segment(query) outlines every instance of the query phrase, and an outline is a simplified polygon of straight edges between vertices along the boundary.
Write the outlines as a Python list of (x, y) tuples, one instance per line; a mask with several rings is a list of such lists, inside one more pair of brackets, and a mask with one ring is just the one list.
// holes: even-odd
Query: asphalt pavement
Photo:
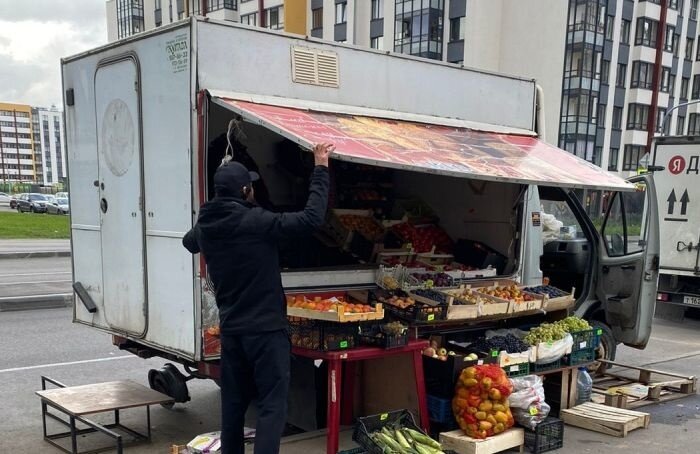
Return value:
[[(72, 296), (71, 257), (46, 257), (48, 258), (6, 259), (0, 259), (0, 311), (14, 310), (32, 308), (41, 308), (65, 306), (67, 299)], [(2, 251), (3, 242), (0, 242), (0, 251)]]
[(70, 240), (38, 239), (2, 239), (0, 242), (0, 260), (7, 259), (35, 258), (54, 257), (70, 257)]
[[(75, 385), (123, 379), (128, 379), (147, 385), (148, 369), (161, 367), (166, 361), (158, 358), (145, 360), (123, 352), (112, 346), (108, 335), (84, 326), (71, 323), (72, 309), (61, 309), (0, 313), (0, 393), (2, 400), (0, 407), (0, 452), (53, 454), (58, 451), (43, 441), (39, 398), (33, 393), (40, 388), (40, 376), (45, 375), (69, 385)], [(696, 452), (700, 439), (700, 397), (694, 396), (682, 400), (648, 406), (641, 410), (652, 414), (650, 429), (635, 430), (624, 439), (566, 426), (564, 449), (552, 452), (572, 454), (595, 453), (638, 453)], [(184, 444), (196, 435), (219, 429), (219, 389), (211, 380), (193, 380), (187, 383), (193, 400), (169, 410), (157, 406), (152, 409), (153, 442), (149, 444), (128, 448), (125, 452), (135, 454), (168, 452), (171, 443)], [(618, 355), (619, 362), (692, 375), (696, 375), (700, 369), (700, 322), (687, 320), (681, 324), (656, 319), (653, 335), (648, 348), (641, 352), (621, 346)], [(325, 452), (322, 438), (310, 441), (285, 443), (280, 451), (286, 454), (308, 454)], [(142, 410), (131, 410), (124, 413), (122, 421), (137, 428), (144, 428), (145, 418)], [(340, 449), (353, 447), (349, 432), (344, 432)]]

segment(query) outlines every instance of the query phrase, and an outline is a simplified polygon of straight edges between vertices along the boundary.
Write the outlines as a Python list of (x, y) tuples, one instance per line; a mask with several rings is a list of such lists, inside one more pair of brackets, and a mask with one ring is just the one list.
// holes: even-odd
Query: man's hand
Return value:
[(323, 166), (328, 167), (329, 159), (329, 155), (335, 150), (335, 146), (333, 144), (325, 143), (321, 143), (314, 146), (313, 151), (316, 166)]

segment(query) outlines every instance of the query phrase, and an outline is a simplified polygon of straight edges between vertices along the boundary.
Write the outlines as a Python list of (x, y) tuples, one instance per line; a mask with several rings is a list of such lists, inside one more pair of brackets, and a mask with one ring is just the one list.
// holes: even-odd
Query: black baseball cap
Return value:
[(220, 166), (216, 171), (214, 177), (215, 194), (222, 196), (240, 197), (242, 188), (246, 186), (250, 187), (252, 182), (259, 180), (259, 173), (250, 171), (239, 162), (231, 161)]

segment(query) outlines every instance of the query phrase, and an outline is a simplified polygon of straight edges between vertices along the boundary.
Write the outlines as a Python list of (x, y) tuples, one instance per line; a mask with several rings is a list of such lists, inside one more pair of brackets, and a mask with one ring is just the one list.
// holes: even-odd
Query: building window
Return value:
[(606, 117), (606, 105), (604, 104), (599, 104), (598, 107), (597, 118), (597, 122), (599, 126), (604, 126)]
[(638, 130), (647, 131), (647, 126), (649, 111), (649, 106), (647, 105), (632, 103), (628, 105), (628, 111), (627, 130)]
[(606, 60), (602, 60), (601, 65), (601, 82), (607, 84), (609, 81), (609, 68), (610, 62)]
[(674, 10), (678, 10), (678, 0), (669, 0), (669, 8), (673, 9)]
[(323, 26), (323, 8), (317, 8), (312, 11), (312, 29), (321, 29)]
[(698, 0), (690, 0), (690, 19), (692, 20), (696, 20), (697, 18)]
[(626, 64), (618, 63), (616, 79), (616, 86), (619, 87), (624, 88), (625, 86), (626, 72), (627, 65)]
[(336, 3), (335, 8), (336, 8), (335, 13), (335, 23), (338, 24), (342, 24), (347, 22), (347, 5), (346, 1), (341, 3)]
[(438, 60), (442, 60), (443, 44), (443, 36), (444, 0), (415, 0), (411, 1), (395, 0), (395, 24), (394, 51), (402, 53)]
[(676, 134), (677, 135), (684, 135), (685, 123), (685, 117), (680, 115), (677, 117)]
[(608, 16), (606, 18), (605, 38), (608, 40), (613, 40), (614, 17)]
[(253, 26), (257, 26), (257, 13), (253, 13), (249, 14), (241, 15), (240, 19), (240, 23), (243, 24)]
[(689, 78), (687, 78), (683, 77), (681, 83), (680, 98), (683, 99), (688, 99)]
[(279, 6), (266, 10), (266, 27), (273, 30), (280, 30), (284, 29), (284, 17), (283, 6)]
[(663, 67), (662, 72), (659, 89), (663, 92), (667, 93), (672, 92), (673, 88), (672, 87), (672, 83), (671, 68), (667, 67)]
[(155, 0), (154, 17), (155, 28), (156, 27), (158, 27), (162, 25), (162, 0)]
[(692, 38), (688, 38), (686, 39), (685, 58), (687, 60), (692, 60), (693, 55), (694, 39)]
[(381, 19), (384, 17), (384, 0), (372, 0), (371, 5), (371, 16), (372, 20)]
[(610, 148), (609, 160), (608, 165), (608, 171), (617, 171), (619, 155), (619, 148)]
[(691, 113), (689, 117), (688, 128), (687, 135), (691, 136), (695, 136), (700, 135), (700, 114), (695, 113)]
[(668, 127), (667, 125), (664, 129), (663, 125), (663, 121), (666, 114), (666, 109), (664, 108), (657, 108), (656, 115), (655, 128), (655, 132), (660, 133), (662, 132), (666, 134), (668, 133)]
[(696, 99), (700, 99), (700, 75), (695, 75), (693, 78), (693, 82), (691, 94), (691, 99), (695, 100)]
[(664, 50), (668, 52), (672, 52), (677, 56), (677, 36), (675, 33), (675, 27), (667, 24), (666, 29), (664, 46)]
[(144, 31), (144, 23), (143, 0), (117, 0), (117, 13), (118, 39), (126, 38), (134, 34)]
[(384, 49), (384, 37), (382, 36), (377, 36), (379, 37), (375, 37), (371, 38), (370, 44), (371, 48), (380, 50)]
[(630, 88), (652, 89), (653, 71), (653, 63), (638, 61), (633, 62)]
[[(696, 61), (700, 61), (700, 45), (698, 45), (696, 51)], [(700, 37), (698, 37), (698, 42), (700, 42)]]
[(625, 147), (622, 171), (636, 171), (639, 167), (639, 160), (645, 153), (645, 146), (641, 145), (626, 145)]
[[(223, 9), (237, 10), (237, 0), (208, 0), (207, 5), (207, 12), (212, 12)], [(194, 8), (199, 9), (200, 8), (198, 4)]]
[(466, 17), (460, 17), (451, 19), (450, 20), (450, 41), (457, 41), (464, 40), (465, 30), (464, 31)]
[(650, 47), (655, 47), (656, 45), (658, 22), (652, 19), (644, 17), (640, 17), (637, 21), (637, 26), (635, 40), (635, 45), (642, 45)]
[(630, 35), (630, 31), (631, 21), (624, 19), (622, 19), (621, 24), (620, 39), (620, 43), (623, 44), (629, 44)]

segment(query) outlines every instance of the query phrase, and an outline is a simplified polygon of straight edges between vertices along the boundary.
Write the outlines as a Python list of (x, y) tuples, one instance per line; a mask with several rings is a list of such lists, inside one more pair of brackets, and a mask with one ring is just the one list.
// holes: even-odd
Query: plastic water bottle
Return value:
[(578, 369), (577, 388), (577, 396), (576, 405), (579, 405), (583, 403), (588, 402), (591, 400), (592, 387), (593, 383), (592, 379), (587, 371), (583, 366)]

